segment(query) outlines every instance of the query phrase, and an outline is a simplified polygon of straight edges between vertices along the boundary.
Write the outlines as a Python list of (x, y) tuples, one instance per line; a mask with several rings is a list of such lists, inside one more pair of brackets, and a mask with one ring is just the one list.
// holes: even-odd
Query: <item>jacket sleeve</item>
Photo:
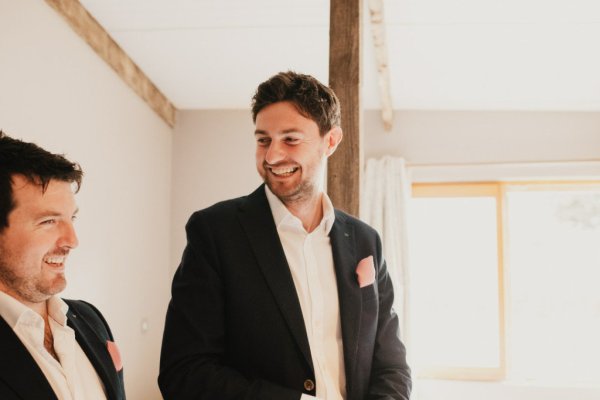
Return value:
[(219, 269), (218, 257), (208, 225), (197, 212), (190, 220), (186, 227), (188, 242), (172, 284), (172, 298), (168, 307), (163, 338), (158, 383), (165, 400), (242, 399), (285, 400), (300, 400), (301, 393), (264, 380), (250, 379), (225, 363), (227, 333), (225, 325), (225, 290)]
[(371, 374), (367, 398), (369, 400), (409, 400), (412, 384), (410, 370), (406, 361), (406, 349), (399, 337), (399, 319), (393, 308), (394, 293), (391, 280), (387, 270), (386, 261), (383, 259), (380, 240), (377, 236), (377, 256), (378, 268), (377, 280), (379, 296), (379, 310), (377, 332), (375, 341)]

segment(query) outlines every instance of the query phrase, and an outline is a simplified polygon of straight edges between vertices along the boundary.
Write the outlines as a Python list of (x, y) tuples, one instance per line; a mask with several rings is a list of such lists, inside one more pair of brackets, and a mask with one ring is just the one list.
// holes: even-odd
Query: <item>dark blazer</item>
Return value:
[[(159, 384), (165, 400), (226, 400), (231, 399), (298, 400), (303, 392), (315, 396), (316, 391), (306, 380), (315, 381), (310, 349), (300, 305), (293, 281), (268, 203), (263, 185), (249, 196), (223, 202), (193, 214), (186, 227), (188, 243), (172, 284), (172, 299), (168, 308), (162, 348)], [(405, 360), (405, 349), (398, 337), (399, 332), (398, 319), (392, 310), (393, 290), (381, 252), (381, 243), (375, 231), (364, 223), (336, 209), (336, 217), (330, 236), (338, 286), (348, 400), (377, 399), (409, 399), (411, 385), (410, 372)], [(360, 289), (355, 270), (360, 260), (371, 255), (375, 258), (376, 283)]]
[[(58, 400), (45, 376), (23, 344), (3, 318), (0, 318), (0, 400)], [(125, 396), (123, 380), (123, 370), (117, 372), (106, 345), (107, 340), (114, 341), (109, 327), (100, 312), (92, 305), (83, 301), (65, 300), (69, 307), (67, 315), (68, 320), (67, 324), (75, 331), (76, 339), (98, 374), (104, 385), (108, 400), (124, 400)]]

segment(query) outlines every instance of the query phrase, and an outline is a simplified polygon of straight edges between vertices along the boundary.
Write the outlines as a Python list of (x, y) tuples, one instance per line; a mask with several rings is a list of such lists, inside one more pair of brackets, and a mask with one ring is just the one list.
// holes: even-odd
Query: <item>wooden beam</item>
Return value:
[(47, 0), (45, 1), (62, 16), (79, 36), (83, 38), (102, 59), (170, 126), (174, 128), (177, 109), (174, 106), (110, 36), (88, 11), (84, 8), (78, 0)]
[(390, 79), (388, 57), (385, 29), (383, 0), (369, 0), (370, 22), (376, 62), (378, 74), (378, 84), (380, 91), (382, 116), (384, 127), (386, 131), (391, 131), (393, 119), (393, 110), (391, 98)]
[(360, 177), (362, 163), (361, 140), (361, 129), (362, 113), (360, 93), (361, 28), (362, 0), (330, 0), (330, 45), (329, 68), (329, 84), (339, 98), (341, 105), (343, 140), (335, 153), (329, 158), (328, 167), (328, 179), (327, 183), (328, 193), (334, 205), (350, 214), (357, 216), (359, 211)]

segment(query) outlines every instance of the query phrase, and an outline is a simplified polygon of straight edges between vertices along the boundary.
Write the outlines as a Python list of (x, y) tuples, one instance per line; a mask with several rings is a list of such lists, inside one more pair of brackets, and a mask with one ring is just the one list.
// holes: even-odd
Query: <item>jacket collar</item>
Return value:
[(264, 185), (261, 186), (248, 196), (240, 208), (239, 219), (242, 226), (245, 231), (259, 266), (289, 328), (291, 334), (295, 339), (309, 367), (313, 369), (311, 354), (300, 304), (298, 299), (290, 270), (278, 235), (273, 217), (265, 193)]

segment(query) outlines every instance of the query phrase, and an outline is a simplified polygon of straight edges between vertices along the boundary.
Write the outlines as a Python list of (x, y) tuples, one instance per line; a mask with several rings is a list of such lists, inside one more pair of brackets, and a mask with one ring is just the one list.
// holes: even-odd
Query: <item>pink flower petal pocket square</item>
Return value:
[(373, 259), (372, 255), (361, 260), (358, 264), (356, 271), (358, 281), (360, 288), (368, 286), (374, 283), (375, 279), (375, 271)]
[(108, 340), (106, 344), (107, 344), (107, 349), (111, 357), (114, 364), (115, 368), (117, 371), (121, 371), (123, 367), (121, 356), (117, 345), (113, 342)]

